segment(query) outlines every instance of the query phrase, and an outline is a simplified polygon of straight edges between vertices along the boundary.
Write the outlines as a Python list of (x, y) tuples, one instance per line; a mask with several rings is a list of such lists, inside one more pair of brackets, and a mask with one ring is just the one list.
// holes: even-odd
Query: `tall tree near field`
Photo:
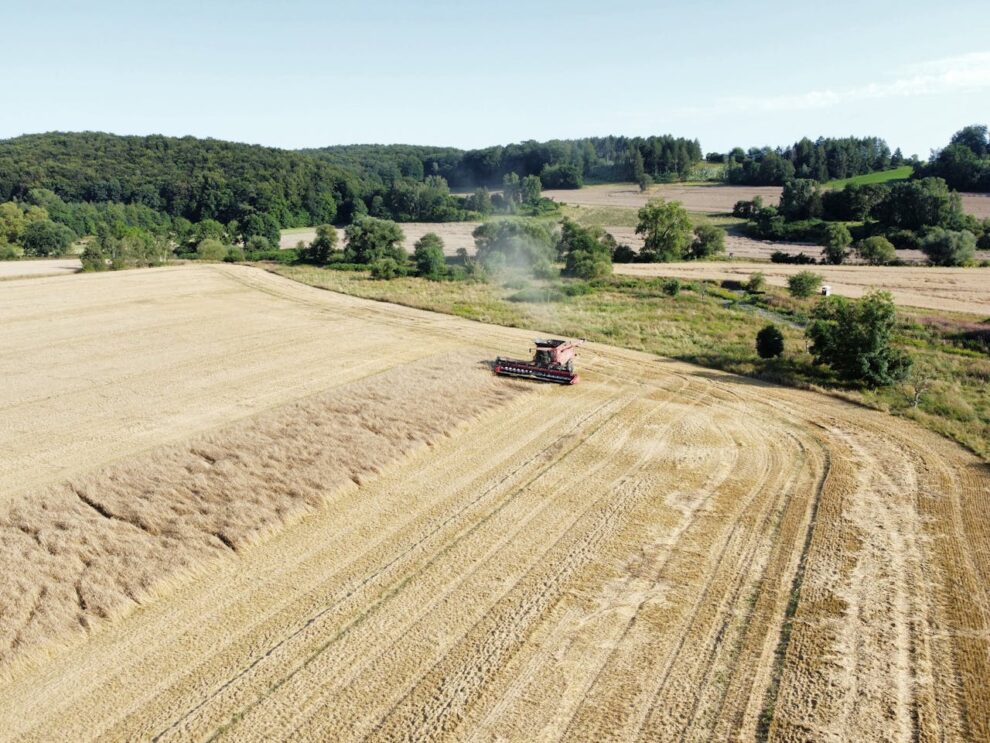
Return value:
[(361, 217), (345, 228), (346, 243), (345, 257), (349, 262), (365, 264), (373, 263), (384, 258), (390, 258), (401, 264), (406, 261), (407, 255), (401, 244), (405, 235), (395, 222), (369, 217)]
[(659, 198), (650, 201), (639, 210), (636, 233), (644, 237), (644, 246), (639, 255), (643, 262), (667, 262), (681, 260), (692, 238), (691, 223), (687, 212), (679, 202), (669, 201)]
[(436, 234), (431, 232), (426, 234), (416, 242), (413, 257), (417, 267), (418, 275), (434, 280), (442, 278), (446, 271), (446, 263), (443, 250), (444, 244), (441, 238)]

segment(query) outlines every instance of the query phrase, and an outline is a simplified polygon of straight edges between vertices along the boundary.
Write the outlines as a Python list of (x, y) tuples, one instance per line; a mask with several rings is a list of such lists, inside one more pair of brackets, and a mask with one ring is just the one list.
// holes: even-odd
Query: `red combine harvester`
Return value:
[(577, 384), (579, 377), (574, 371), (574, 361), (577, 347), (583, 344), (584, 340), (570, 341), (558, 339), (536, 339), (533, 360), (529, 361), (499, 357), (495, 361), (494, 370), (497, 375), (521, 377), (553, 382), (561, 384)]

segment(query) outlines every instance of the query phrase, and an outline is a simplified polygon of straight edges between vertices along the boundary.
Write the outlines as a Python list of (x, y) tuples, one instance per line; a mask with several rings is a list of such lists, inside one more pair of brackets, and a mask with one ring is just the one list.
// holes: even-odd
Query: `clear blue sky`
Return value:
[(9, 5), (0, 14), (4, 77), (0, 102), (0, 138), (48, 130), (99, 130), (125, 134), (188, 134), (292, 148), (356, 142), (411, 143), (474, 147), (515, 141), (609, 134), (675, 134), (699, 138), (705, 151), (791, 142), (803, 135), (876, 135), (924, 157), (964, 124), (990, 121), (990, 2), (986, 0), (906, 0), (626, 2), (520, 2), (516, 0), (337, 3), (311, 0), (126, 2), (99, 0), (75, 2), (37, 0)]

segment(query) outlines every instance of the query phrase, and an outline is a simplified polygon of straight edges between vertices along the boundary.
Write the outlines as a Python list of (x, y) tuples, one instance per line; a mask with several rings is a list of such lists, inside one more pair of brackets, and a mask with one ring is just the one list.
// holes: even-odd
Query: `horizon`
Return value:
[(8, 83), (0, 119), (0, 139), (53, 131), (98, 131), (129, 136), (190, 136), (294, 150), (361, 144), (403, 144), (470, 149), (530, 140), (575, 139), (587, 136), (668, 134), (699, 140), (705, 152), (725, 152), (734, 147), (782, 147), (806, 137), (876, 136), (923, 160), (961, 127), (990, 120), (990, 43), (990, 16), (976, 0), (957, 1), (934, 16), (922, 2), (833, 3), (826, 14), (774, 0), (761, 3), (703, 2), (687, 8), (664, 2), (643, 9), (627, 1), (605, 7), (582, 0), (546, 3), (536, 8), (511, 0), (496, 11), (487, 5), (441, 2), (413, 8), (392, 1), (365, 8), (332, 8), (305, 0), (292, 0), (275, 8), (259, 3), (218, 2), (208, 7), (180, 0), (165, 14), (113, 0), (82, 6), (56, 0), (42, 13), (23, 7), (8, 10)]

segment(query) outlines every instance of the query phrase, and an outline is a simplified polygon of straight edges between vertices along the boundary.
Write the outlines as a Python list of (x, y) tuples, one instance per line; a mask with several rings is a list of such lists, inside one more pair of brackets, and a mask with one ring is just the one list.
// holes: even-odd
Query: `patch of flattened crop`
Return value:
[(102, 621), (117, 618), (210, 559), (242, 549), (308, 511), (317, 509), (342, 486), (363, 481), (414, 450), (432, 443), (485, 410), (500, 405), (526, 389), (525, 385), (492, 377), (467, 354), (431, 357), (304, 399), (181, 444), (161, 448), (131, 462), (107, 466), (88, 475), (19, 497), (0, 512), (0, 559), (7, 578), (0, 587), (0, 664)]

